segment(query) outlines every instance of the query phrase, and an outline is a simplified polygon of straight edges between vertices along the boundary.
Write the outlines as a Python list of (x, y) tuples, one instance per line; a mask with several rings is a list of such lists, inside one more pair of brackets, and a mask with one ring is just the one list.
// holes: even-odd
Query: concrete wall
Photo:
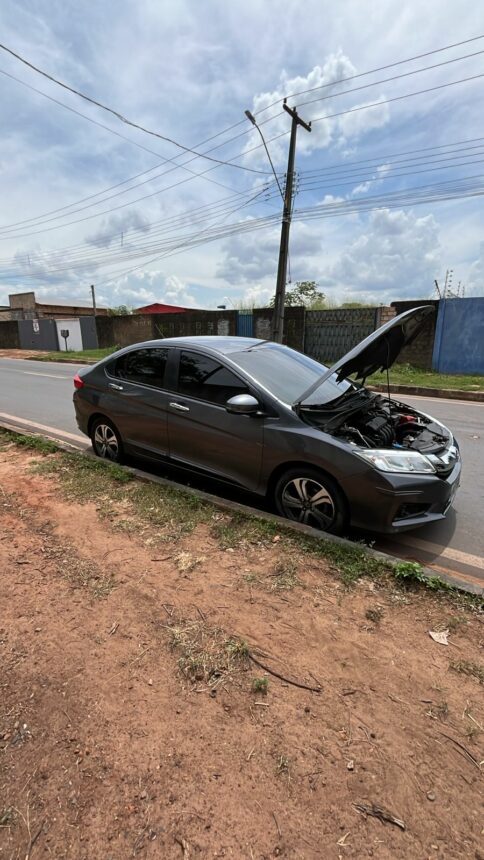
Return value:
[(416, 307), (430, 305), (435, 307), (435, 314), (429, 318), (421, 332), (412, 344), (402, 350), (397, 363), (408, 363), (420, 368), (430, 370), (432, 367), (432, 359), (434, 344), (437, 315), (437, 310), (439, 302), (435, 300), (414, 300), (410, 301), (402, 301), (392, 302), (392, 306), (395, 310), (396, 314), (399, 314)]
[(484, 297), (479, 298), (451, 299), (440, 300), (436, 327), (435, 342), (433, 353), (433, 369), (443, 373), (474, 374), (484, 374)]
[(99, 347), (117, 346), (122, 347), (148, 340), (169, 337), (206, 335), (236, 335), (237, 311), (205, 311), (201, 310), (180, 313), (160, 314), (137, 314), (122, 316), (96, 317), (96, 324)]
[(17, 321), (0, 321), (0, 349), (20, 349), (20, 341)]
[[(305, 348), (305, 322), (307, 313), (304, 307), (289, 307), (285, 309), (284, 328), (284, 343), (292, 348), (302, 352)], [(271, 308), (262, 308), (253, 310), (253, 336), (265, 340), (271, 339), (271, 334), (273, 311)]]
[(152, 316), (154, 328), (154, 337), (168, 337), (209, 335), (232, 336), (236, 335), (237, 327), (237, 310), (231, 310), (211, 311), (195, 310), (178, 313), (158, 314)]

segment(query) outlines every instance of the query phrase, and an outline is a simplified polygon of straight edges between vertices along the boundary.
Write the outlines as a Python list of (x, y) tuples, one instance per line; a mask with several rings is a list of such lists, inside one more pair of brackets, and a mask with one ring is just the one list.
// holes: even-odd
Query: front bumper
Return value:
[(460, 483), (461, 463), (459, 459), (446, 479), (435, 475), (413, 475), (382, 473), (369, 468), (364, 476), (359, 475), (356, 481), (350, 478), (341, 484), (349, 502), (351, 515), (351, 525), (356, 528), (386, 533), (398, 533), (444, 519), (452, 503)]

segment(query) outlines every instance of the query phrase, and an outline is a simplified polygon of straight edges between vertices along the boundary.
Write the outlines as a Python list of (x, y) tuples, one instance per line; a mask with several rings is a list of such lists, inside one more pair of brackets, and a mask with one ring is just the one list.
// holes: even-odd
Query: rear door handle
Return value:
[(188, 407), (176, 402), (171, 402), (170, 401), (169, 406), (174, 409), (181, 412), (188, 412), (190, 411), (189, 407)]
[(113, 383), (108, 383), (108, 387), (109, 387), (116, 390), (123, 391), (123, 386)]

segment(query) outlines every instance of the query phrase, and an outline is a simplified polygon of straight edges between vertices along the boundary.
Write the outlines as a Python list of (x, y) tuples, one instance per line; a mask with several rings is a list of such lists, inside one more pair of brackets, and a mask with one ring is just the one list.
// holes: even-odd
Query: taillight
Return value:
[(83, 388), (85, 383), (82, 379), (79, 374), (76, 374), (73, 381), (74, 381), (74, 385), (76, 389), (80, 389)]

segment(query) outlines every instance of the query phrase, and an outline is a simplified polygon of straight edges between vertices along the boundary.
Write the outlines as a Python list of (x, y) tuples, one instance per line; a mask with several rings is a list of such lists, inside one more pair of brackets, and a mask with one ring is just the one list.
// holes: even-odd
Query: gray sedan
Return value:
[(459, 484), (461, 466), (458, 447), (450, 431), (434, 419), (388, 397), (372, 393), (359, 382), (348, 378), (349, 373), (364, 381), (370, 373), (390, 367), (402, 347), (416, 336), (431, 309), (421, 308), (401, 315), (374, 333), (331, 368), (285, 346), (252, 338), (200, 337), (154, 340), (122, 349), (92, 367), (81, 370), (75, 379), (74, 401), (78, 426), (91, 440), (96, 455), (118, 463), (128, 454), (181, 466), (270, 498), (281, 515), (332, 533), (343, 533), (350, 525), (373, 531), (396, 532), (444, 518)]

